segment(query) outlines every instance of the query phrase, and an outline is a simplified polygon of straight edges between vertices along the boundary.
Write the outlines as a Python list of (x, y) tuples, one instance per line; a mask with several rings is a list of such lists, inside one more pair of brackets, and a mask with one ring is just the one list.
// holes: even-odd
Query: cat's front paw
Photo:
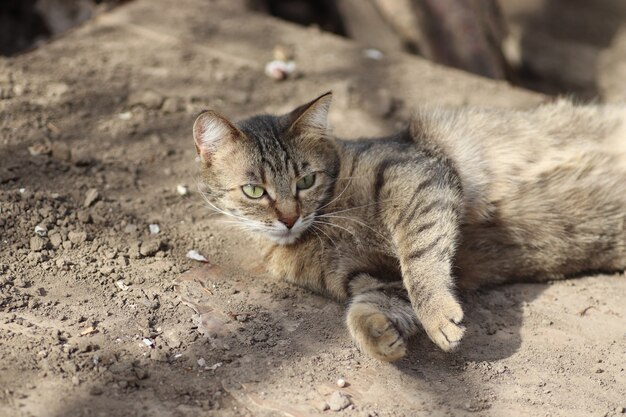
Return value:
[(463, 311), (460, 305), (450, 293), (440, 297), (435, 297), (424, 305), (417, 313), (419, 319), (429, 338), (444, 351), (451, 351), (458, 347), (465, 332), (465, 327), (460, 324), (463, 318)]
[(347, 322), (348, 328), (354, 340), (361, 350), (370, 355), (380, 360), (391, 362), (402, 358), (406, 353), (406, 343), (403, 337), (394, 325), (383, 312), (373, 305), (362, 303), (357, 303), (350, 306), (347, 317)]

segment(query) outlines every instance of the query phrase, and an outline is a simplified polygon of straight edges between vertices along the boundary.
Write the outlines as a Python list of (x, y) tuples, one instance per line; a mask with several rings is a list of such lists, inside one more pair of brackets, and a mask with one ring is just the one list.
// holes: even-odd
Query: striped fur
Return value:
[[(564, 100), (527, 111), (466, 109), (418, 111), (408, 129), (386, 138), (345, 141), (334, 138), (324, 127), (331, 95), (327, 94), (283, 116), (258, 116), (233, 125), (211, 112), (200, 115), (198, 125), (211, 127), (211, 133), (227, 127), (230, 137), (216, 149), (203, 147), (202, 131), (194, 131), (197, 150), (203, 157), (201, 173), (209, 202), (235, 222), (273, 237), (282, 210), (296, 212), (302, 228), (282, 233), (286, 237), (267, 253), (267, 268), (275, 274), (340, 301), (348, 301), (347, 326), (354, 340), (364, 351), (383, 360), (392, 361), (404, 356), (407, 339), (421, 327), (442, 350), (453, 350), (463, 338), (463, 311), (455, 295), (455, 287), (470, 288), (516, 280), (550, 280), (598, 270), (624, 270), (626, 266), (626, 106), (575, 106)], [(252, 182), (268, 189), (263, 199), (252, 201), (241, 194), (241, 186)], [(295, 190), (294, 181), (310, 172), (316, 172), (316, 182), (309, 190)]]

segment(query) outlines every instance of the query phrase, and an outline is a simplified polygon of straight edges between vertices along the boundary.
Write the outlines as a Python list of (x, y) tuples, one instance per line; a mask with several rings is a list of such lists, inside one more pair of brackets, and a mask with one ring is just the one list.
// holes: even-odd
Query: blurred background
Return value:
[[(620, 28), (626, 20), (626, 2), (621, 0), (302, 0), (244, 0), (244, 8), (306, 26), (311, 26), (355, 40), (362, 44), (385, 52), (394, 50), (419, 55), (432, 61), (494, 79), (504, 79), (513, 84), (548, 94), (567, 94), (586, 99), (601, 97), (607, 99), (623, 98), (621, 79), (626, 77), (622, 56), (626, 55), (626, 32)], [(0, 54), (11, 56), (32, 48), (71, 29), (108, 9), (133, 0), (5, 0), (0, 3)]]

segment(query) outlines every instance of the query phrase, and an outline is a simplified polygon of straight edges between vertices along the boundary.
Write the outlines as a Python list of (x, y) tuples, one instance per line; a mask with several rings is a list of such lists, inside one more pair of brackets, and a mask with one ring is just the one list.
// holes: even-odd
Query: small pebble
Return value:
[(62, 238), (60, 234), (56, 233), (49, 237), (51, 243), (54, 248), (59, 247), (62, 243)]
[(106, 265), (100, 268), (100, 273), (106, 276), (110, 275), (113, 271), (114, 273), (114, 269), (112, 266)]
[(33, 251), (40, 251), (44, 249), (46, 245), (45, 241), (42, 237), (38, 236), (32, 236), (30, 240), (30, 249)]
[(336, 385), (340, 388), (344, 388), (347, 384), (345, 380), (346, 379), (341, 378), (337, 380)]
[(186, 253), (186, 257), (190, 259), (202, 262), (208, 262), (207, 258), (200, 254), (198, 251), (194, 250), (191, 250)]
[(158, 234), (160, 231), (160, 227), (156, 224), (149, 224), (149, 230), (151, 234)]
[(45, 257), (44, 256), (42, 252), (30, 251), (32, 252), (28, 253), (27, 258), (29, 262), (38, 263), (39, 263), (43, 262)]
[(115, 285), (123, 291), (127, 291), (131, 288), (130, 287), (126, 285), (122, 279), (116, 281)]
[(384, 56), (384, 54), (380, 51), (376, 49), (370, 48), (363, 50), (364, 57), (374, 60), (381, 60)]
[(80, 232), (70, 231), (68, 234), (68, 238), (71, 243), (75, 244), (79, 244), (84, 242), (87, 240), (87, 236), (86, 232)]
[(98, 331), (94, 326), (89, 326), (80, 332), (80, 335), (83, 336), (89, 335), (95, 333), (99, 332)]
[(85, 207), (89, 207), (99, 198), (99, 194), (97, 189), (93, 188), (91, 188), (86, 192), (83, 206)]
[(159, 250), (161, 243), (157, 240), (149, 240), (141, 243), (140, 249), (139, 251), (141, 255), (146, 256), (152, 256), (156, 254)]
[(344, 394), (344, 393), (339, 391), (335, 391), (331, 396), (328, 402), (330, 409), (334, 411), (340, 411), (346, 408), (352, 404), (351, 400), (348, 395)]
[(28, 147), (28, 150), (31, 155), (32, 156), (47, 155), (51, 153), (51, 148), (49, 143), (39, 143), (32, 146)]
[(187, 195), (189, 191), (187, 186), (179, 184), (176, 189), (178, 194), (182, 196), (183, 196)]
[(280, 81), (285, 79), (291, 75), (296, 69), (296, 65), (294, 61), (273, 60), (267, 63), (265, 67), (265, 74), (269, 77), (275, 80)]
[(35, 232), (38, 236), (43, 237), (47, 235), (47, 230), (45, 227), (38, 225), (36, 225), (35, 228)]

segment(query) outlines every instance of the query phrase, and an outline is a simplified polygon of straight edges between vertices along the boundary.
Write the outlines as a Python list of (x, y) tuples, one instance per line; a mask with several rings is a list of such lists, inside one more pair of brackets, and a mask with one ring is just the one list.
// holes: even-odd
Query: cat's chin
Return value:
[(287, 231), (283, 232), (273, 232), (265, 234), (269, 239), (280, 245), (290, 245), (296, 242), (299, 237), (300, 237), (301, 233), (295, 233), (292, 231)]

